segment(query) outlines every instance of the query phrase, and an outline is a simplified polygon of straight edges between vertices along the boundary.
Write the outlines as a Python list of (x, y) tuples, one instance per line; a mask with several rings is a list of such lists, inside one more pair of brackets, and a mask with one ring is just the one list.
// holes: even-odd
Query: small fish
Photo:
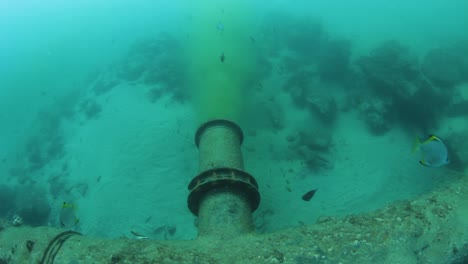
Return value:
[(145, 236), (144, 236), (134, 231), (130, 231), (132, 235), (133, 235), (137, 238), (135, 239), (141, 240), (145, 240), (150, 238)]
[(302, 200), (306, 201), (310, 201), (313, 197), (315, 194), (317, 190), (318, 189), (314, 189), (314, 190), (309, 191), (305, 193), (302, 197)]
[(225, 57), (224, 52), (219, 56), (221, 57), (219, 57), (221, 62), (223, 63), (225, 61)]
[(70, 203), (64, 202), (63, 201), (59, 215), (59, 217), (60, 225), (65, 228), (72, 228), (79, 224), (79, 219), (76, 215), (76, 211), (78, 208), (74, 205)]
[(445, 165), (449, 163), (448, 150), (446, 146), (441, 139), (433, 135), (430, 135), (427, 140), (421, 143), (418, 138), (416, 138), (415, 147), (414, 145), (413, 152), (418, 150), (421, 151), (422, 159), (418, 162), (422, 165), (429, 167), (440, 167)]

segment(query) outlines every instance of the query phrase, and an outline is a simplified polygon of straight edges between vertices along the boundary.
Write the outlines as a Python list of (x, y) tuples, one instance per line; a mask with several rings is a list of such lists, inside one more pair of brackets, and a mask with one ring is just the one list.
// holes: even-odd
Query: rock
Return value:
[(315, 97), (309, 96), (307, 100), (309, 107), (314, 114), (323, 122), (326, 124), (329, 124), (336, 120), (337, 116), (338, 110), (337, 104), (335, 100), (332, 96), (324, 94), (319, 94), (321, 95), (316, 94)]
[(4, 184), (0, 185), (0, 217), (4, 217), (8, 215), (15, 210), (15, 195), (16, 197), (14, 190), (8, 186)]
[(411, 50), (395, 41), (387, 41), (376, 48), (367, 56), (363, 56), (357, 60), (357, 64), (362, 73), (362, 77), (366, 80), (372, 89), (378, 94), (382, 96), (389, 96), (393, 97), (406, 98), (412, 94), (412, 86), (408, 85), (408, 83), (417, 81), (420, 77), (418, 60)]
[(424, 58), (421, 68), (423, 74), (436, 85), (446, 87), (450, 87), (458, 84), (467, 79), (464, 75), (464, 69), (462, 57), (463, 55), (465, 56), (468, 54), (458, 54), (456, 50), (450, 49), (436, 48), (428, 52)]
[(84, 100), (79, 104), (78, 108), (80, 112), (82, 112), (87, 119), (94, 119), (98, 117), (102, 110), (102, 108), (100, 104), (94, 99), (89, 98)]
[(392, 105), (391, 100), (385, 100), (378, 98), (372, 98), (362, 101), (358, 106), (358, 110), (362, 119), (364, 120), (369, 130), (374, 134), (378, 135), (383, 134), (389, 131), (393, 124), (393, 117), (391, 109)]
[(444, 140), (448, 148), (449, 152), (449, 157), (450, 163), (447, 165), (457, 171), (464, 171), (468, 166), (468, 130), (462, 130), (460, 131), (454, 132), (448, 135)]
[(45, 189), (30, 186), (28, 187), (24, 186), (23, 189), (18, 192), (18, 197), (16, 206), (17, 208), (17, 214), (23, 219), (24, 223), (28, 225), (35, 226), (46, 225), (48, 221), (49, 214), (51, 210), (47, 197)]
[(318, 64), (317, 66), (319, 75), (322, 80), (331, 81), (343, 81), (348, 73), (350, 57), (351, 53), (351, 45), (349, 41), (345, 40), (332, 40), (325, 43), (321, 49), (318, 58)]
[(159, 87), (160, 89), (155, 97), (152, 90), (149, 94), (148, 99), (153, 102), (160, 97), (158, 93), (165, 94), (169, 94), (174, 101), (183, 102), (189, 98), (189, 93), (186, 89), (187, 73), (185, 70), (186, 59), (183, 53), (180, 52), (180, 41), (173, 36), (167, 33), (159, 33), (156, 37), (140, 41), (134, 44), (126, 55), (121, 65), (116, 70), (116, 77), (128, 82), (135, 84), (143, 84), (152, 87)]
[(318, 171), (324, 169), (332, 169), (333, 167), (332, 159), (330, 157), (329, 153), (317, 151), (307, 147), (308, 146), (300, 146), (297, 150), (299, 155), (303, 161), (307, 168), (313, 171)]
[(323, 28), (322, 24), (317, 20), (309, 18), (303, 18), (292, 22), (292, 27), (287, 28), (284, 33), (284, 40), (288, 48), (293, 51), (298, 55), (309, 59), (317, 57), (321, 46), (327, 37), (327, 35)]
[(92, 88), (94, 92), (97, 96), (102, 95), (107, 93), (111, 90), (117, 85), (118, 85), (118, 81), (114, 79), (109, 76), (103, 75), (104, 76), (100, 76), (98, 80), (94, 83), (93, 88)]
[(300, 131), (298, 134), (298, 143), (300, 146), (304, 146), (311, 150), (318, 151), (328, 151), (328, 150), (331, 146), (332, 140), (332, 136), (329, 130), (315, 129), (308, 129), (306, 130)]
[(303, 109), (308, 105), (307, 98), (309, 98), (308, 88), (311, 81), (311, 73), (304, 71), (297, 71), (285, 82), (283, 86), (283, 90), (289, 93), (293, 102), (298, 108)]
[(462, 95), (464, 94), (460, 92), (464, 90), (468, 92), (468, 84), (465, 85), (457, 87), (457, 89), (454, 94), (451, 98), (449, 105), (447, 109), (447, 115), (450, 117), (460, 117), (465, 116), (468, 112), (468, 94), (466, 95)]

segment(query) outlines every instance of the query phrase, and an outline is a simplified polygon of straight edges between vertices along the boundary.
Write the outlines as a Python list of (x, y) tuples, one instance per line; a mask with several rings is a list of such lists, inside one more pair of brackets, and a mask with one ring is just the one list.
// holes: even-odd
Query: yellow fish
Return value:
[(425, 141), (421, 143), (417, 137), (413, 151), (420, 151), (422, 156), (419, 162), (422, 165), (429, 167), (440, 167), (445, 165), (449, 163), (448, 150), (446, 146), (441, 139), (431, 134)]
[(60, 212), (59, 216), (60, 224), (63, 227), (68, 228), (72, 228), (76, 226), (79, 222), (79, 218), (76, 215), (76, 213), (77, 207), (71, 203), (63, 202)]

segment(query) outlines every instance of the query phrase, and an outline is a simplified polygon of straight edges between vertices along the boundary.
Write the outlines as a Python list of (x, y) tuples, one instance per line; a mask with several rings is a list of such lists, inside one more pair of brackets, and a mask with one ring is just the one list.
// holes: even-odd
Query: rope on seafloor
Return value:
[(58, 253), (64, 242), (72, 236), (77, 235), (81, 235), (81, 233), (69, 230), (70, 231), (65, 231), (59, 234), (52, 239), (49, 243), (40, 262), (38, 263), (43, 264), (53, 264), (56, 256)]

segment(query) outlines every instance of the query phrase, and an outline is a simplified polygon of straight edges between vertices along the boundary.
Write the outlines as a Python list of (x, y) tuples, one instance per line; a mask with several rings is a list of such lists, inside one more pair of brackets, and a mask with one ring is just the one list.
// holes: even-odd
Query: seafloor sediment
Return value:
[(0, 230), (0, 263), (64, 263), (68, 264), (91, 263), (191, 263), (231, 263), (283, 263), (287, 264), (332, 263), (458, 263), (468, 263), (468, 177), (464, 176), (457, 181), (413, 200), (397, 202), (374, 212), (340, 218), (329, 217), (321, 218), (315, 225), (307, 225), (262, 235), (251, 234), (232, 239), (201, 238), (191, 241), (164, 241), (136, 240), (124, 238), (116, 239), (101, 239), (88, 237), (49, 227), (32, 228), (3, 226)]

